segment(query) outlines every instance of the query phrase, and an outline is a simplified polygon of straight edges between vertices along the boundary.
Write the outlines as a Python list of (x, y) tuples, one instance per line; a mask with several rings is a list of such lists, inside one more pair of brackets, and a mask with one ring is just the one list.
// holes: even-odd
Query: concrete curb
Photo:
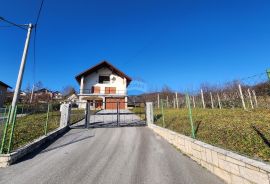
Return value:
[(167, 129), (157, 126), (153, 124), (149, 124), (147, 126), (170, 143), (175, 146), (185, 154), (202, 166), (222, 179), (228, 183), (237, 184), (255, 183), (262, 184), (270, 184), (270, 165), (262, 162), (245, 157), (227, 150), (222, 149), (205, 143), (191, 138), (177, 133)]
[(30, 153), (46, 143), (53, 140), (54, 139), (58, 136), (68, 131), (69, 129), (69, 127), (61, 127), (63, 128), (59, 128), (49, 133), (45, 136), (45, 135), (24, 146), (9, 154), (0, 154), (0, 167), (6, 167), (14, 163), (24, 156)]

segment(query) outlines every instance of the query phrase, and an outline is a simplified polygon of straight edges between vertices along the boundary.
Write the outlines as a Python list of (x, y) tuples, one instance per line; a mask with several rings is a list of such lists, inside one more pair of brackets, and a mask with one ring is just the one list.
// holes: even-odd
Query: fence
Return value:
[(164, 92), (156, 94), (156, 99), (154, 105), (154, 118), (155, 124), (203, 141), (213, 145), (221, 147), (255, 158), (267, 161), (270, 161), (270, 103), (270, 84), (265, 74), (258, 74), (258, 75), (224, 84), (215, 86), (203, 85), (201, 89), (195, 90), (187, 90), (183, 93)]
[(0, 133), (1, 142), (0, 153), (9, 153), (14, 150), (26, 144), (43, 135), (45, 135), (49, 132), (59, 127), (60, 117), (60, 104), (43, 103), (45, 104), (31, 104), (33, 105), (25, 104), (21, 104), (16, 107), (15, 115), (12, 118), (10, 114), (10, 110), (5, 110), (6, 114), (4, 119), (1, 124), (1, 135)]
[(176, 108), (180, 108), (187, 107), (186, 98), (185, 96), (188, 92), (189, 96), (191, 105), (194, 108), (209, 108), (228, 109), (241, 108), (246, 109), (265, 108), (270, 109), (270, 83), (268, 77), (263, 73), (254, 76), (234, 81), (228, 82), (222, 85), (202, 85), (201, 89), (195, 90), (187, 90), (182, 93), (169, 91), (165, 91), (156, 94), (156, 98), (154, 100), (154, 105), (156, 108), (160, 108), (161, 99), (163, 102), (165, 107)]
[(70, 122), (71, 125), (76, 123), (84, 119), (85, 117), (85, 110), (86, 102), (76, 102), (78, 103), (71, 104)]
[(7, 120), (8, 108), (0, 108), (0, 141), (2, 141), (3, 134), (5, 125), (5, 121)]

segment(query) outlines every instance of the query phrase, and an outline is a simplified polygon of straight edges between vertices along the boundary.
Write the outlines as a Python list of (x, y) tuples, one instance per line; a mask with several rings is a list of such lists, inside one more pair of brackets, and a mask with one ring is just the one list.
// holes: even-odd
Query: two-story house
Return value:
[[(118, 104), (120, 109), (127, 109), (127, 88), (130, 83), (132, 79), (121, 71), (108, 62), (104, 61), (100, 63), (81, 73), (75, 77), (77, 81), (80, 85), (79, 102), (84, 102), (89, 101), (94, 103), (90, 103), (91, 108), (102, 109), (116, 109)], [(80, 103), (79, 107), (84, 108), (86, 103)]]

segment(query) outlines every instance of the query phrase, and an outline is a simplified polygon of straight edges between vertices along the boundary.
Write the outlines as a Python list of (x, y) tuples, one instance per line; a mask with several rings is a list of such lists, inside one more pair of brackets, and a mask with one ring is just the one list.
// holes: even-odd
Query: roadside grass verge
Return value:
[(146, 116), (145, 118), (145, 107), (135, 107), (129, 110), (134, 113), (136, 114), (134, 115), (138, 115), (136, 116), (140, 117), (140, 120), (145, 120)]
[[(14, 136), (12, 150), (15, 150), (25, 145), (42, 136), (45, 135), (46, 121), (47, 117), (47, 113), (35, 113), (37, 114), (32, 114), (21, 117), (17, 117), (14, 132)], [(47, 133), (51, 132), (59, 127), (60, 119), (60, 114), (59, 110), (54, 112), (50, 112), (49, 115), (47, 127)], [(7, 150), (8, 144), (10, 139), (11, 125), (12, 124), (10, 124), (7, 131), (5, 144), (4, 151), (5, 153)], [(1, 133), (1, 137), (2, 139), (2, 134), (3, 130)], [(2, 130), (5, 128), (1, 128)], [(4, 124), (1, 125), (4, 126)]]
[(73, 109), (71, 110), (70, 121), (70, 125), (74, 124), (84, 119), (85, 117), (85, 110), (83, 109)]
[[(270, 110), (263, 109), (259, 109), (247, 111), (240, 109), (193, 109), (193, 118), (196, 135), (196, 139), (200, 140), (209, 144), (233, 151), (251, 157), (269, 162), (270, 162)], [(165, 128), (169, 129), (187, 136), (191, 136), (191, 127), (187, 109), (164, 109)], [(162, 115), (160, 109), (155, 109), (154, 113), (155, 115), (155, 124), (163, 127)]]
[[(16, 122), (14, 132), (14, 134), (12, 150), (15, 150), (27, 144), (32, 142), (36, 139), (44, 135), (45, 135), (46, 121), (47, 117), (47, 113), (42, 112), (40, 113), (30, 114), (25, 116), (19, 117), (16, 118)], [(59, 127), (60, 123), (61, 112), (59, 111), (54, 111), (49, 113), (47, 128), (47, 133), (51, 132)], [(72, 110), (70, 118), (70, 123), (72, 124), (76, 123), (81, 120), (84, 119), (84, 110)], [(10, 140), (11, 124), (10, 124), (7, 131), (5, 145), (4, 149), (4, 153), (7, 152), (9, 140)], [(1, 123), (0, 128), (0, 138), (2, 139), (4, 128), (4, 123)]]
[[(84, 119), (85, 119), (85, 109), (73, 109), (71, 110), (70, 121), (70, 125), (76, 124), (77, 123)], [(90, 116), (95, 114), (99, 111), (101, 110), (91, 110), (90, 112)]]

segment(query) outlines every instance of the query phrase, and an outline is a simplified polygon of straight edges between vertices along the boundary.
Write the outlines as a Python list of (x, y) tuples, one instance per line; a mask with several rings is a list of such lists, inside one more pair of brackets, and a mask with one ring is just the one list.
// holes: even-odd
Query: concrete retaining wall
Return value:
[(47, 136), (43, 136), (37, 139), (31, 143), (9, 154), (0, 154), (0, 167), (6, 167), (10, 165), (18, 160), (24, 156), (39, 148), (41, 146), (47, 142), (54, 140), (56, 137), (66, 132), (69, 128), (70, 127), (62, 127), (64, 128), (60, 128), (47, 134)]
[(228, 183), (237, 184), (255, 183), (262, 184), (270, 184), (270, 165), (265, 163), (254, 160), (248, 158), (226, 150), (212, 146), (208, 144), (204, 143), (183, 135), (174, 132), (152, 124), (148, 124), (149, 128), (151, 129), (165, 139), (170, 143), (175, 146), (179, 149), (185, 154), (191, 158), (199, 164), (207, 169), (211, 172), (218, 176)]

